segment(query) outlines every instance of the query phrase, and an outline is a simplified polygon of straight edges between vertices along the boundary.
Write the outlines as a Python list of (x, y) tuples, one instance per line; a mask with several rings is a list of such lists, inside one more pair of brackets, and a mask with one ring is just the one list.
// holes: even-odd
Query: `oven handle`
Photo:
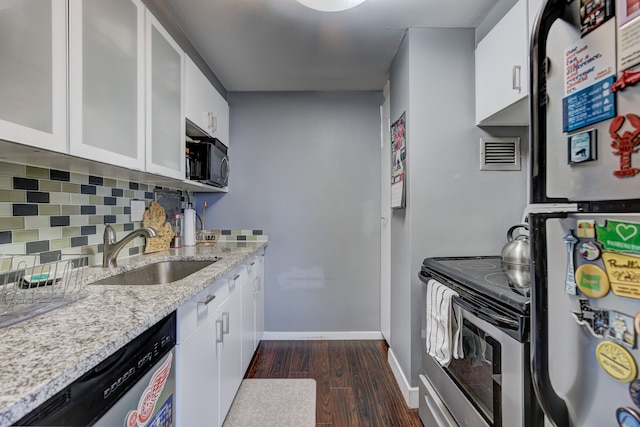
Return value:
[(479, 318), (500, 328), (518, 331), (519, 329), (519, 323), (512, 319), (508, 318), (489, 308), (476, 306), (468, 302), (457, 296), (453, 296), (452, 301), (459, 305), (463, 309), (473, 314)]

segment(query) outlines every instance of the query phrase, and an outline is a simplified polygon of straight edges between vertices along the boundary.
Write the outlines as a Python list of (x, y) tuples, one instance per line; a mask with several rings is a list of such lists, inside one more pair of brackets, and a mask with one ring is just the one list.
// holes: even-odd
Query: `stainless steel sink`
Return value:
[(180, 280), (216, 262), (217, 260), (197, 261), (187, 261), (179, 260), (158, 262), (125, 272), (103, 279), (90, 283), (93, 285), (149, 285), (166, 284)]

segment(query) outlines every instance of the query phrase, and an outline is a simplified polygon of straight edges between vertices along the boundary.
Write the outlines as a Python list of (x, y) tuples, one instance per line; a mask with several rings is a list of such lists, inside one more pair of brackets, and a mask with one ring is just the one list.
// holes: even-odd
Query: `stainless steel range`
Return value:
[(463, 321), (462, 328), (464, 358), (458, 359), (453, 358), (447, 366), (442, 366), (427, 354), (425, 345), (422, 357), (422, 373), (420, 377), (420, 416), (425, 426), (493, 426), (497, 427), (542, 426), (543, 420), (532, 389), (529, 364), (530, 287), (520, 281), (515, 283), (503, 268), (501, 258), (497, 256), (480, 257), (430, 258), (424, 260), (419, 276), (425, 284), (434, 279), (457, 292), (458, 296), (453, 296), (452, 303), (462, 308)]

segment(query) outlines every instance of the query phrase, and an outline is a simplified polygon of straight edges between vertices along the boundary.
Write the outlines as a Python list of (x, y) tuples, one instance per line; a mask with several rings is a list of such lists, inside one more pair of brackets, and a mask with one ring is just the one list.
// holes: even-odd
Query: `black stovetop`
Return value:
[(530, 286), (522, 286), (512, 282), (502, 268), (501, 258), (497, 256), (480, 256), (478, 257), (446, 257), (428, 258), (423, 261), (422, 271), (428, 274), (431, 272), (440, 277), (463, 287), (473, 295), (489, 299), (502, 306), (510, 307), (523, 314), (529, 314), (530, 296), (531, 290)]

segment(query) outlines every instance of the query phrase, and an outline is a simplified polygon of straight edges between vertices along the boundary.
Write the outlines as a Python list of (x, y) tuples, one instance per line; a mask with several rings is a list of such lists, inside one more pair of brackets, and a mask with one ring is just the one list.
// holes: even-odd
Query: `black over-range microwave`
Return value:
[(189, 179), (203, 183), (220, 187), (228, 186), (229, 164), (228, 149), (218, 138), (200, 137), (186, 141), (187, 153), (187, 175)]

